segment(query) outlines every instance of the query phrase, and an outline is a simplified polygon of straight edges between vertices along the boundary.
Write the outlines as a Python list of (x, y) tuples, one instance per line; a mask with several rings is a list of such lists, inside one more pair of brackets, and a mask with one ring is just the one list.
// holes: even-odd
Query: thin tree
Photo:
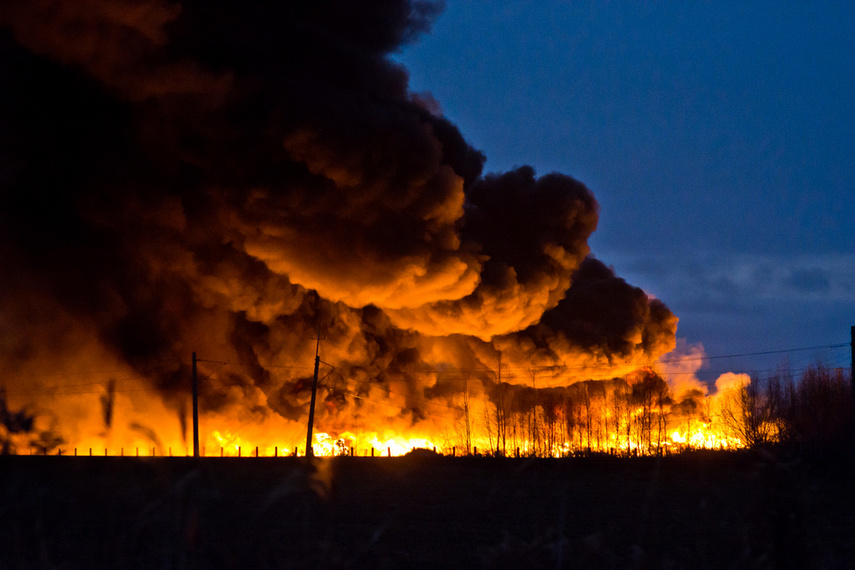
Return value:
[(667, 434), (668, 409), (672, 401), (667, 383), (659, 377), (662, 381), (657, 383), (654, 389), (657, 408), (657, 442), (656, 446), (658, 455), (662, 453), (663, 440)]
[(763, 398), (759, 378), (755, 377), (750, 380), (729, 388), (718, 399), (719, 404), (718, 413), (721, 422), (732, 435), (743, 442), (748, 447), (753, 448), (768, 442), (771, 432), (768, 411)]

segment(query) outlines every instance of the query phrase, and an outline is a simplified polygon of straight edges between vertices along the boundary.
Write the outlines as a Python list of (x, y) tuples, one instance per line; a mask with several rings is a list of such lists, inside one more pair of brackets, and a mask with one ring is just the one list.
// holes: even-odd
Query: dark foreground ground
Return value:
[(389, 568), (637, 568), (855, 568), (855, 487), (852, 468), (781, 463), (770, 457), (700, 454), (662, 459), (575, 458), (570, 460), (463, 458), (412, 456), (397, 458), (337, 458), (318, 461), (315, 466), (295, 458), (193, 459), (179, 458), (0, 457), (0, 568)]

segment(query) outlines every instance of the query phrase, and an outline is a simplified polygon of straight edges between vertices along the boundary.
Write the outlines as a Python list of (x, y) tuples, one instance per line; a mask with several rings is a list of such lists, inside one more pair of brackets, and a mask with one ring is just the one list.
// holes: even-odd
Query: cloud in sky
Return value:
[[(708, 355), (716, 356), (782, 349), (840, 344), (848, 341), (848, 332), (855, 314), (855, 254), (837, 254), (785, 256), (717, 253), (680, 257), (664, 252), (657, 255), (619, 256), (613, 258), (628, 280), (661, 295), (681, 318), (678, 337), (702, 340)], [(726, 371), (723, 367), (745, 371), (772, 370), (786, 358), (786, 353), (714, 362), (713, 371)], [(808, 356), (838, 366), (848, 363), (848, 352), (809, 351)], [(711, 382), (717, 374), (709, 373), (701, 376)]]
[(824, 300), (835, 304), (849, 301), (855, 293), (855, 254), (831, 254), (787, 256), (699, 252), (677, 261), (667, 252), (656, 255), (622, 256), (615, 261), (638, 281), (644, 283), (656, 283), (663, 293), (672, 299), (696, 298), (700, 295), (707, 295), (711, 298), (736, 299), (762, 299), (782, 302), (803, 299)]

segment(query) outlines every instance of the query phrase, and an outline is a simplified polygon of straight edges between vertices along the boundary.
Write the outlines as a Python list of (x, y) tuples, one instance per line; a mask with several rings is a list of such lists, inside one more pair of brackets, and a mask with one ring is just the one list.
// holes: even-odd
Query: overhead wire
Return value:
[(842, 343), (840, 344), (815, 346), (763, 351), (724, 355), (688, 356), (664, 360), (660, 360), (659, 363), (664, 363), (683, 362), (697, 360), (708, 360), (745, 357), (778, 354), (811, 350), (827, 349), (831, 349), (843, 347), (849, 347), (851, 343)]
[[(673, 364), (697, 361), (704, 361), (799, 352), (811, 350), (822, 350), (821, 356), (837, 349), (849, 348), (852, 343), (838, 343), (838, 344), (810, 346), (719, 355), (685, 356), (660, 360), (653, 364)], [(117, 382), (144, 381), (148, 378), (141, 376), (131, 376), (117, 379), (112, 378), (104, 381), (46, 386), (38, 389), (5, 390), (6, 395), (68, 395), (98, 393), (103, 393), (103, 390), (78, 390), (68, 391), (64, 389), (104, 385), (113, 380)], [(574, 366), (560, 365), (521, 367), (502, 367), (502, 379), (516, 379), (533, 373), (556, 372), (560, 373), (578, 370), (606, 370), (614, 367), (603, 364)], [(487, 367), (479, 368), (454, 368), (443, 365), (435, 367), (399, 368), (395, 371), (403, 375), (425, 375), (452, 378), (456, 376), (495, 374), (495, 370)], [(115, 389), (115, 393), (142, 392), (157, 392), (183, 390), (182, 386), (141, 388)], [(27, 378), (37, 378), (91, 375), (110, 375), (107, 371), (80, 372), (60, 373), (27, 376)], [(210, 379), (231, 361), (202, 361), (220, 363), (219, 367), (205, 375), (202, 379)], [(311, 367), (262, 364), (263, 368), (281, 368), (297, 370), (303, 369), (307, 370)], [(697, 371), (668, 371), (668, 375), (695, 375)], [(846, 355), (841, 353), (837, 358), (841, 360), (839, 367), (845, 366)], [(775, 373), (778, 368), (754, 371), (758, 373)], [(810, 359), (817, 359), (817, 354), (796, 360), (797, 363)], [(802, 372), (809, 367), (803, 367), (789, 372)], [(707, 373), (722, 374), (729, 371), (716, 372), (707, 370)]]

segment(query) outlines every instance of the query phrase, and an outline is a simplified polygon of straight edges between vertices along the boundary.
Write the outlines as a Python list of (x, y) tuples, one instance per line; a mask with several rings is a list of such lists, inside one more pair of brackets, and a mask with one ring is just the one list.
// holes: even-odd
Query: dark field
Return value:
[(770, 457), (706, 454), (665, 458), (492, 459), (435, 457), (428, 454), (396, 458), (339, 458), (318, 461), (315, 467), (295, 458), (192, 459), (180, 458), (0, 457), (0, 569), (11, 568), (515, 568), (855, 568), (855, 489), (852, 468), (782, 463)]

